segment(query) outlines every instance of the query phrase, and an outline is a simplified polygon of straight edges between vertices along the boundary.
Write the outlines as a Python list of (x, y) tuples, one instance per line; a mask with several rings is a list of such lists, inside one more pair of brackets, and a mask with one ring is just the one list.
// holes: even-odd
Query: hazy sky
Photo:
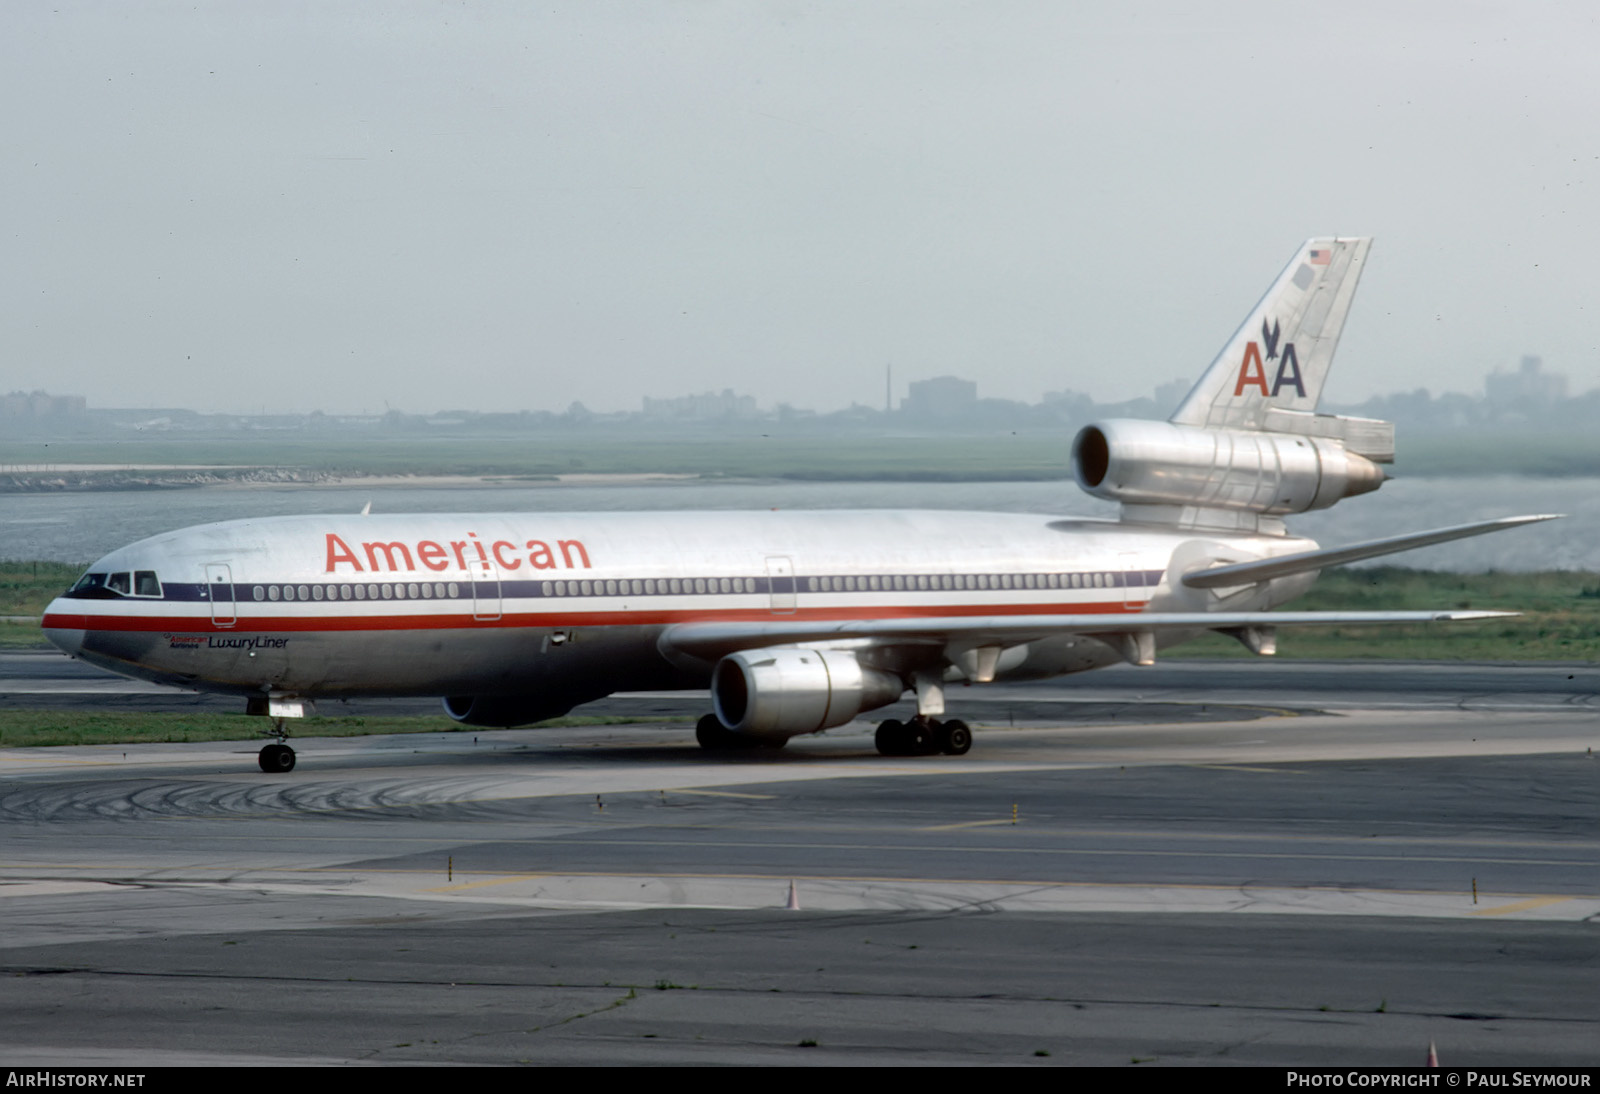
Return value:
[(1600, 8), (1588, 3), (1165, 3), (953, 2), (143, 3), (7, 0), (0, 11), (0, 388), (86, 394), (92, 406), (190, 406), (206, 410), (561, 409), (638, 409), (640, 398), (724, 388), (822, 409), (883, 402), (885, 365), (893, 364), (897, 399), (909, 380), (952, 373), (978, 380), (980, 395), (1027, 399), (1065, 387), (1116, 400), (1201, 370), (1305, 236), (1370, 233), (1378, 238), (1326, 396), (1336, 402), (1399, 389), (1480, 391), (1483, 373), (1538, 352), (1580, 392), (1600, 382)]

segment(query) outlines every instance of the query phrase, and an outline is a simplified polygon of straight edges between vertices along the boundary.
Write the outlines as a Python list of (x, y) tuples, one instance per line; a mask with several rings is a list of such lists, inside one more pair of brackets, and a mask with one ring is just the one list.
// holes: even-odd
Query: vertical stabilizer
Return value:
[(1263, 429), (1272, 409), (1312, 413), (1317, 406), (1372, 239), (1323, 237), (1307, 240), (1169, 420), (1173, 423), (1204, 428)]

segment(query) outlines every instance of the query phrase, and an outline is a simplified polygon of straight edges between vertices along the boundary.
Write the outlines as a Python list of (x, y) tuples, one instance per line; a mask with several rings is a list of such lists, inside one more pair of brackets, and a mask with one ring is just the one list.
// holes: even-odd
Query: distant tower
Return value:
[(885, 415), (890, 414), (892, 409), (892, 364), (886, 364)]

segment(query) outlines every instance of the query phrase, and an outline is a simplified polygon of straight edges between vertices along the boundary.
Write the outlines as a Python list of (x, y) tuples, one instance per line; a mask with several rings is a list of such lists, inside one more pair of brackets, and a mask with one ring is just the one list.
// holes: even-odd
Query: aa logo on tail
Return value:
[(1281, 334), (1281, 326), (1274, 320), (1270, 325), (1263, 319), (1261, 341), (1266, 347), (1266, 361), (1278, 361), (1276, 374), (1269, 389), (1260, 343), (1253, 341), (1247, 343), (1236, 384), (1235, 397), (1243, 395), (1248, 387), (1257, 389), (1263, 397), (1276, 397), (1285, 385), (1291, 386), (1303, 399), (1306, 393), (1294, 344), (1290, 342), (1283, 344), (1280, 357), (1278, 344)]

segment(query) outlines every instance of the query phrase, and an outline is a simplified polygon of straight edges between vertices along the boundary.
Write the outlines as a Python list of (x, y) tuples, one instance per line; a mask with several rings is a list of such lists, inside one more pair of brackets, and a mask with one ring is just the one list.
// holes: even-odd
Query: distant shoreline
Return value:
[[(0, 495), (192, 490), (314, 487), (326, 489), (413, 489), (635, 486), (769, 482), (820, 484), (940, 484), (1072, 482), (1073, 475), (1068, 467), (982, 466), (967, 468), (886, 466), (869, 459), (853, 466), (804, 466), (789, 468), (769, 463), (741, 471), (525, 471), (514, 469), (474, 472), (397, 472), (252, 465), (152, 465), (140, 467), (123, 464), (68, 463), (44, 465), (0, 464)], [(1501, 476), (1540, 480), (1571, 480), (1597, 477), (1591, 469), (1502, 468), (1434, 469), (1410, 472), (1407, 478), (1452, 479)]]
[(826, 470), (740, 475), (709, 474), (690, 472), (598, 472), (549, 474), (513, 473), (447, 474), (371, 474), (286, 468), (227, 468), (111, 469), (57, 465), (48, 471), (21, 473), (0, 470), (0, 495), (223, 489), (281, 488), (300, 486), (337, 489), (547, 487), (632, 486), (770, 481), (805, 483), (943, 483), (1071, 481), (1068, 471), (1053, 472), (988, 470), (974, 473), (877, 469), (848, 472)]
[(287, 486), (313, 486), (321, 488), (413, 488), (638, 485), (702, 480), (702, 476), (690, 473), (640, 472), (549, 474), (370, 474), (289, 468), (172, 466), (137, 468), (122, 466), (61, 464), (38, 468), (0, 470), (0, 494), (127, 491), (219, 488), (228, 489), (281, 488)]
[[(701, 480), (701, 476), (688, 473), (623, 472), (619, 473), (527, 474), (333, 474), (303, 484), (328, 488), (409, 488), (571, 486), (615, 485), (639, 485)], [(249, 488), (284, 484), (242, 479), (215, 484), (229, 488)]]

